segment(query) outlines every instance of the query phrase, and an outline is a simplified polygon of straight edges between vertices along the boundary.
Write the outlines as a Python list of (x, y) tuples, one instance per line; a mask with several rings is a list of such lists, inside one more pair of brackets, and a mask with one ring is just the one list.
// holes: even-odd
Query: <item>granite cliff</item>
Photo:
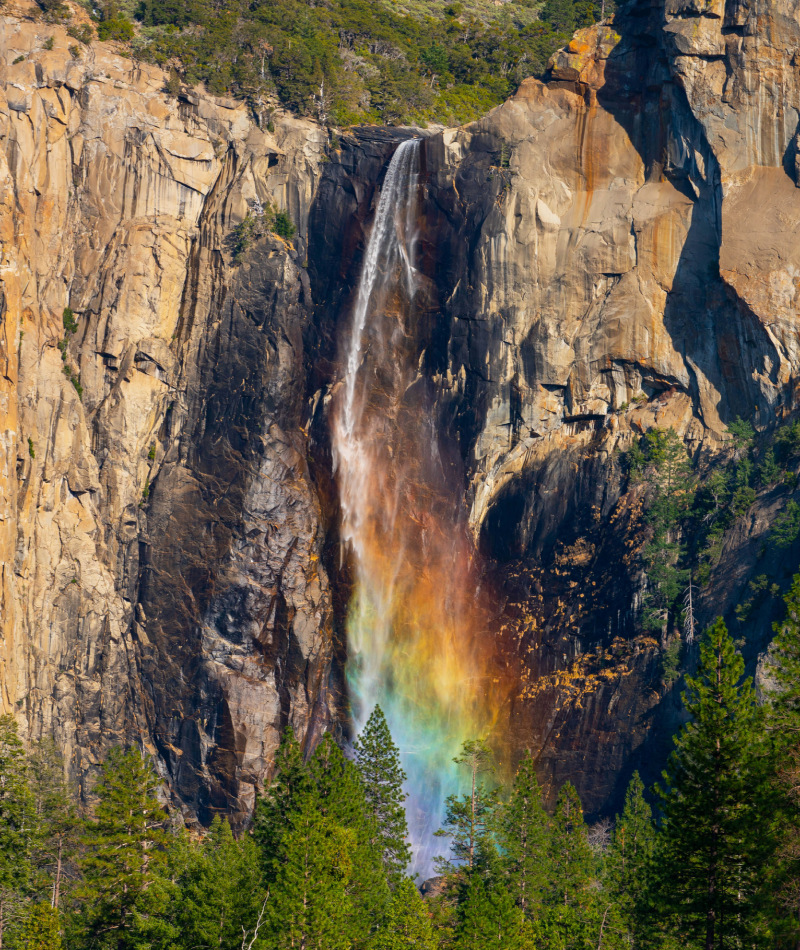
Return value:
[[(334, 148), (318, 125), (278, 112), (263, 129), (241, 104), (192, 91), (169, 95), (163, 74), (96, 43), (71, 54), (65, 30), (28, 19), (23, 13), (3, 19), (0, 114), (0, 432), (0, 705), (17, 713), (29, 737), (54, 734), (76, 776), (86, 778), (107, 745), (135, 738), (154, 752), (177, 802), (205, 822), (217, 809), (245, 819), (287, 723), (311, 745), (325, 728), (345, 728), (343, 617), (350, 580), (340, 555), (325, 406), (337, 378), (337, 328), (346, 316), (382, 174), (395, 146), (412, 130), (355, 129)], [(549, 81), (526, 80), (513, 99), (469, 127), (426, 132), (422, 149), (422, 260), (427, 316), (416, 330), (420, 378), (434, 392), (439, 438), (463, 489), (471, 529), (494, 595), (498, 661), (516, 672), (511, 746), (532, 749), (551, 788), (571, 777), (592, 813), (613, 804), (633, 767), (657, 768), (679, 705), (660, 677), (660, 642), (641, 633), (637, 620), (643, 590), (641, 490), (626, 481), (619, 454), (651, 426), (673, 426), (702, 467), (726, 451), (726, 425), (739, 415), (766, 432), (796, 409), (800, 256), (800, 89), (795, 58), (800, 39), (800, 4), (791, 0), (640, 0), (623, 6), (614, 23), (584, 31), (553, 61)], [(761, 495), (729, 534), (698, 608), (701, 621), (733, 609), (750, 577), (772, 558), (775, 573), (792, 569), (790, 558), (760, 557), (761, 541), (789, 488)], [(266, 233), (236, 263), (231, 236), (249, 209), (270, 204), (287, 210), (299, 230), (291, 242)], [(768, 643), (772, 607), (751, 617), (745, 650), (752, 668)]]

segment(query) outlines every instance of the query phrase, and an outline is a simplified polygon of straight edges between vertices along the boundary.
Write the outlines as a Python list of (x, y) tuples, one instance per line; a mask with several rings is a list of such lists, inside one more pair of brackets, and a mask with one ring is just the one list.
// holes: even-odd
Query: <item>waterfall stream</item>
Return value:
[(458, 790), (454, 759), (464, 739), (487, 735), (493, 720), (486, 637), (474, 548), (463, 508), (463, 486), (439, 444), (431, 383), (419, 371), (420, 274), (417, 270), (420, 141), (411, 139), (398, 146), (388, 167), (366, 251), (350, 324), (342, 342), (341, 362), (343, 378), (335, 391), (332, 418), (334, 468), (341, 500), (342, 542), (353, 563), (354, 589), (348, 617), (348, 682), (356, 729), (363, 725), (376, 703), (381, 705), (401, 754), (407, 776), (407, 810), (414, 854), (412, 870), (424, 876), (431, 872), (433, 856), (447, 848), (432, 836), (442, 821), (446, 796)]

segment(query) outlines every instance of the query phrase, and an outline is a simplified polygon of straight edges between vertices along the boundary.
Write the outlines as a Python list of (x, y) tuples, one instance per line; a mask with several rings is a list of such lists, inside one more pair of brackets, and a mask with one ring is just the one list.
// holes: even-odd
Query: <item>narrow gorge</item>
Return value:
[[(356, 127), (339, 134), (278, 108), (267, 124), (244, 103), (186, 87), (170, 91), (168, 74), (100, 42), (77, 48), (62, 26), (43, 23), (24, 2), (0, 12), (0, 705), (17, 716), (26, 739), (53, 736), (87, 798), (106, 749), (133, 740), (151, 752), (176, 807), (205, 826), (217, 812), (244, 826), (288, 725), (310, 752), (327, 730), (346, 740), (378, 701), (385, 710), (409, 774), (409, 817), (422, 867), (451, 780), (449, 763), (465, 738), (489, 734), (506, 769), (530, 749), (550, 800), (571, 779), (591, 817), (616, 810), (634, 769), (656, 778), (683, 713), (663, 658), (678, 631), (644, 629), (641, 607), (653, 583), (641, 560), (652, 533), (644, 484), (631, 478), (627, 454), (650, 429), (675, 429), (702, 479), (732, 455), (731, 423), (747, 419), (764, 441), (798, 409), (800, 266), (800, 0), (642, 0), (620, 4), (614, 21), (582, 30), (551, 62), (545, 80), (526, 79), (513, 97), (476, 122), (456, 128)], [(759, 673), (780, 603), (749, 593), (760, 576), (785, 589), (800, 555), (797, 536), (788, 551), (768, 543), (774, 521), (800, 494), (790, 479), (758, 490), (724, 533), (693, 603), (699, 627), (724, 614), (752, 673)], [(237, 248), (237, 228), (269, 208), (285, 210), (298, 231), (286, 239), (265, 228)], [(735, 607), (751, 598), (746, 626)], [(697, 664), (688, 644), (683, 670)]]

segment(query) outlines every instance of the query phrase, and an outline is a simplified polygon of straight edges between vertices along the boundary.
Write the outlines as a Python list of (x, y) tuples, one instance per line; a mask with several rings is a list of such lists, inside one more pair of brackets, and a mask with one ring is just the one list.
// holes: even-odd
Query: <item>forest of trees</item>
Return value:
[(800, 936), (800, 574), (785, 598), (786, 618), (776, 626), (768, 692), (760, 703), (722, 619), (701, 638), (696, 674), (685, 679), (685, 718), (661, 782), (649, 791), (634, 773), (621, 815), (587, 827), (578, 793), (568, 782), (559, 790), (553, 810), (547, 811), (531, 756), (522, 758), (510, 787), (500, 787), (486, 742), (468, 741), (456, 761), (463, 770), (465, 794), (448, 799), (437, 877), (424, 898), (406, 872), (409, 856), (400, 759), (381, 710), (376, 708), (348, 755), (327, 734), (307, 760), (290, 731), (283, 737), (273, 783), (258, 800), (251, 827), (237, 837), (220, 817), (204, 835), (187, 832), (156, 796), (160, 781), (139, 749), (113, 749), (105, 761), (89, 815), (80, 816), (53, 746), (43, 743), (25, 750), (12, 716), (0, 717), (0, 947), (23, 950), (212, 950), (436, 950), (695, 950), (796, 947)]
[[(432, 121), (451, 124), (474, 119), (509, 96), (524, 77), (543, 74), (551, 53), (568, 42), (576, 28), (593, 23), (614, 6), (607, 0), (509, 0), (496, 6), (491, 0), (456, 1), (439, 7), (415, 0), (402, 4), (386, 0), (168, 0), (84, 0), (96, 24), (77, 27), (73, 34), (84, 44), (96, 37), (123, 43), (129, 55), (171, 69), (170, 92), (179, 93), (182, 85), (203, 82), (212, 93), (246, 98), (259, 122), (269, 124), (271, 111), (277, 104), (336, 128), (357, 123), (409, 124)], [(62, 0), (38, 0), (48, 16), (58, 18), (67, 12)]]

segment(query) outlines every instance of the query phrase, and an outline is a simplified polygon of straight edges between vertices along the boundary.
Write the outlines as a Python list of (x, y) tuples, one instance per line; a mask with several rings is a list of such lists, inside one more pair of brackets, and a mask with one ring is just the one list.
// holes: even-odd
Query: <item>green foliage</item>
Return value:
[(274, 221), (272, 228), (275, 234), (286, 240), (290, 240), (296, 232), (296, 228), (290, 219), (287, 213), (283, 211), (278, 211), (275, 215)]
[(239, 265), (243, 260), (245, 255), (252, 245), (257, 235), (257, 221), (249, 211), (243, 220), (233, 229), (232, 240), (233, 262)]
[(28, 437), (27, 439), (28, 445), (29, 456), (31, 459), (35, 459), (35, 453), (34, 444), (32, 438)]
[(32, 858), (36, 835), (35, 804), (30, 784), (29, 770), (24, 748), (13, 715), (0, 715), (0, 945), (5, 934), (23, 918), (32, 876)]
[(155, 459), (156, 455), (156, 444), (152, 443), (149, 448), (147, 457), (151, 461)]
[(465, 893), (458, 910), (454, 945), (455, 950), (521, 950), (525, 925), (523, 913), (515, 904), (507, 889), (501, 885), (487, 885), (478, 874), (470, 875)]
[(93, 819), (87, 824), (80, 864), (84, 879), (78, 892), (84, 908), (83, 928), (85, 933), (95, 935), (95, 946), (117, 950), (139, 950), (152, 941), (171, 934), (172, 929), (163, 915), (169, 901), (170, 885), (165, 875), (168, 847), (172, 838), (165, 829), (166, 817), (155, 795), (160, 783), (149, 762), (138, 749), (115, 748), (110, 751), (103, 766), (102, 775), (95, 790), (98, 802)]
[(759, 908), (764, 877), (761, 871), (764, 858), (769, 854), (770, 836), (763, 821), (759, 822), (759, 809), (768, 809), (759, 728), (759, 717), (751, 681), (742, 681), (744, 666), (721, 618), (703, 635), (697, 677), (688, 678), (683, 702), (692, 720), (680, 731), (659, 791), (663, 815), (656, 860), (659, 915), (682, 946), (739, 947), (757, 939), (763, 928)]
[(529, 4), (505, 4), (501, 17), (492, 4), (457, 5), (406, 0), (405, 5), (365, 0), (333, 0), (324, 4), (308, 4), (300, 0), (255, 0), (253, 4), (213, 3), (209, 0), (141, 0), (135, 14), (146, 29), (136, 41), (137, 55), (161, 64), (179, 60), (187, 83), (205, 82), (214, 94), (231, 94), (247, 98), (261, 121), (268, 98), (277, 94), (284, 106), (334, 126), (365, 122), (393, 123), (470, 120), (508, 97), (524, 77), (543, 74), (550, 55), (568, 41), (575, 26), (590, 23), (599, 16), (599, 6), (579, 0), (562, 0), (539, 17)]
[(628, 455), (629, 470), (633, 479), (645, 481), (648, 487), (647, 502), (647, 518), (652, 527), (652, 536), (643, 549), (643, 559), (649, 583), (644, 599), (643, 624), (646, 630), (665, 633), (671, 620), (675, 620), (681, 606), (682, 595), (689, 578), (689, 570), (680, 566), (681, 555), (680, 534), (681, 523), (688, 513), (693, 500), (692, 465), (682, 441), (673, 429), (653, 428), (646, 433), (641, 445), (632, 447)]
[(63, 311), (62, 320), (64, 328), (67, 334), (74, 334), (77, 332), (78, 326), (73, 310), (67, 306)]
[(499, 809), (495, 824), (499, 847), (506, 860), (509, 885), (516, 905), (527, 915), (532, 914), (539, 903), (541, 893), (545, 885), (546, 871), (542, 856), (545, 852), (549, 831), (549, 820), (542, 803), (542, 796), (537, 777), (533, 758), (528, 753), (519, 764), (509, 796)]
[(62, 357), (64, 374), (74, 386), (80, 399), (82, 399), (83, 389), (80, 379), (80, 375), (70, 366), (67, 360), (67, 350), (71, 336), (77, 331), (78, 326), (71, 308), (67, 307), (63, 312), (62, 319), (65, 331), (65, 335), (58, 345)]
[(374, 844), (380, 849), (384, 868), (389, 881), (394, 887), (399, 882), (409, 862), (411, 855), (408, 843), (408, 831), (404, 807), (406, 796), (402, 787), (406, 777), (400, 762), (399, 751), (394, 744), (381, 708), (376, 706), (362, 731), (353, 744), (356, 765), (362, 781), (367, 806), (372, 817), (378, 836)]
[(60, 19), (68, 14), (68, 9), (62, 0), (37, 0), (40, 7), (45, 14), (47, 20)]
[(134, 31), (132, 23), (123, 16), (118, 15), (108, 19), (104, 19), (97, 24), (97, 36), (99, 40), (104, 41), (130, 42), (134, 36)]
[(352, 867), (344, 889), (350, 909), (342, 922), (353, 948), (366, 946), (369, 936), (377, 932), (384, 923), (390, 897), (383, 861), (384, 854), (382, 837), (372, 810), (367, 803), (364, 784), (354, 763), (346, 758), (330, 734), (325, 734), (309, 763), (309, 770), (316, 786), (319, 810), (325, 819), (345, 830), (348, 836), (348, 859)]
[(662, 679), (667, 686), (671, 686), (679, 677), (681, 660), (682, 644), (680, 637), (676, 636), (671, 639), (661, 655), (662, 673)]
[(49, 51), (54, 48), (54, 37), (50, 36), (43, 44), (43, 48)]
[(780, 550), (790, 547), (797, 539), (800, 534), (800, 505), (791, 499), (775, 520), (769, 541)]
[(52, 740), (42, 740), (33, 747), (28, 755), (30, 780), (36, 818), (37, 833), (32, 855), (32, 867), (35, 875), (38, 892), (48, 891), (51, 903), (57, 910), (62, 904), (63, 898), (71, 894), (77, 874), (77, 859), (83, 827), (72, 793), (65, 780), (62, 756)]
[(95, 33), (93, 28), (88, 24), (84, 23), (76, 26), (75, 25), (68, 27), (67, 31), (68, 35), (76, 39), (82, 44), (87, 45), (94, 39)]
[(465, 742), (459, 755), (453, 760), (456, 764), (464, 766), (469, 778), (469, 792), (464, 795), (450, 795), (446, 802), (446, 814), (442, 828), (435, 833), (438, 837), (450, 839), (450, 856), (437, 858), (437, 870), (442, 874), (457, 875), (465, 870), (470, 872), (481, 866), (489, 836), (489, 832), (499, 800), (499, 790), (484, 779), (494, 774), (491, 752), (484, 740), (470, 740)]
[(635, 771), (627, 790), (623, 810), (616, 823), (605, 862), (604, 881), (609, 897), (614, 903), (624, 921), (626, 930), (633, 935), (634, 945), (640, 945), (643, 935), (650, 929), (650, 909), (647, 904), (648, 884), (652, 868), (656, 834), (652, 819), (651, 809), (644, 797), (645, 788), (639, 774)]
[(61, 927), (58, 911), (48, 903), (37, 903), (29, 913), (18, 938), (17, 946), (22, 950), (61, 950), (62, 946)]
[(353, 871), (352, 853), (355, 842), (355, 834), (322, 813), (319, 792), (312, 781), (297, 788), (274, 859), (274, 880), (271, 886), (268, 910), (273, 946), (279, 949), (313, 945), (321, 950), (346, 950), (350, 947), (349, 924), (352, 908), (348, 887)]
[(215, 816), (208, 833), (200, 843), (187, 846), (178, 864), (180, 893), (175, 918), (176, 929), (181, 935), (182, 945), (188, 947), (213, 947), (222, 950), (241, 950), (243, 931), (250, 933), (256, 928), (260, 914), (267, 904), (267, 893), (263, 887), (258, 848), (251, 836), (235, 839), (226, 820)]
[(758, 477), (759, 481), (763, 486), (768, 487), (776, 483), (782, 479), (783, 472), (776, 458), (774, 448), (770, 447), (765, 453), (758, 468)]
[(439, 944), (428, 909), (412, 881), (405, 877), (397, 885), (389, 907), (385, 925), (377, 936), (373, 946), (375, 950), (438, 950)]

